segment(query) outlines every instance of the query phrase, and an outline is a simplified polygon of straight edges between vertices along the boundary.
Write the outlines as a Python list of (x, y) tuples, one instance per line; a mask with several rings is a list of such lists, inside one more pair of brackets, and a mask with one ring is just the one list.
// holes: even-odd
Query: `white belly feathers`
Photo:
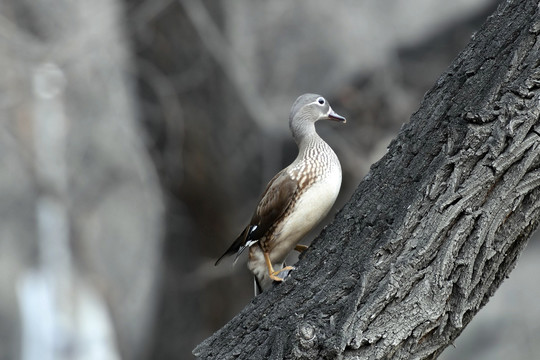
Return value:
[[(295, 204), (290, 214), (287, 218), (275, 231), (276, 244), (270, 256), (271, 260), (278, 263), (283, 261), (289, 252), (293, 250), (295, 245), (317, 224), (326, 216), (332, 207), (336, 199), (340, 189), (341, 183), (341, 168), (337, 171), (333, 171), (331, 175), (315, 183), (306, 190)], [(286, 239), (289, 241), (278, 241), (281, 239)]]

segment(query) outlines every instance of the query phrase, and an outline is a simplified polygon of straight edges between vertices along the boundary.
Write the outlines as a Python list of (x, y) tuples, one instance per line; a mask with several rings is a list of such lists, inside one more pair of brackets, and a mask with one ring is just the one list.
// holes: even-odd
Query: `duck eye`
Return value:
[(317, 100), (320, 105), (324, 105), (325, 101), (321, 96), (321, 98), (317, 98), (319, 99)]

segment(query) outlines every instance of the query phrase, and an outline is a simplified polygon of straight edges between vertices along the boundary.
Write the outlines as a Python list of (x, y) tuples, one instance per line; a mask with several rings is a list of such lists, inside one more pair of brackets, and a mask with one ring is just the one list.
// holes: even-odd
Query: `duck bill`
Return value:
[(335, 121), (343, 123), (346, 123), (346, 118), (338, 114), (331, 109), (330, 110), (327, 116), (329, 120)]

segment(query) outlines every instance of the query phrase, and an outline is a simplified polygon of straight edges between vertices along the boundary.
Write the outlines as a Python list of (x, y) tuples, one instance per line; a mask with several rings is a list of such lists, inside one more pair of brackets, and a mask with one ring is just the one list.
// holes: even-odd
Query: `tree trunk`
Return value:
[(504, 3), (474, 37), (470, 44), (426, 95), (420, 107), (390, 146), (387, 154), (372, 168), (351, 199), (300, 260), (290, 278), (254, 299), (245, 309), (220, 330), (197, 347), (193, 353), (203, 359), (410, 359), (435, 359), (460, 333), (508, 275), (540, 218), (540, 153), (539, 118), (540, 56), (540, 14), (537, 1), (528, 0)]

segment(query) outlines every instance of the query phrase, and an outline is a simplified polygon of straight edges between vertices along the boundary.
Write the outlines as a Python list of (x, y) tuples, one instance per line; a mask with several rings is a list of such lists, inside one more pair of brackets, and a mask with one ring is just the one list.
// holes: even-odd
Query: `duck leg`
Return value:
[(287, 270), (294, 270), (294, 267), (290, 266), (287, 266), (278, 271), (274, 270), (268, 253), (267, 252), (263, 252), (266, 264), (268, 269), (269, 275), (269, 276), (273, 281), (277, 281), (280, 282), (284, 280), (276, 275), (280, 273)]

